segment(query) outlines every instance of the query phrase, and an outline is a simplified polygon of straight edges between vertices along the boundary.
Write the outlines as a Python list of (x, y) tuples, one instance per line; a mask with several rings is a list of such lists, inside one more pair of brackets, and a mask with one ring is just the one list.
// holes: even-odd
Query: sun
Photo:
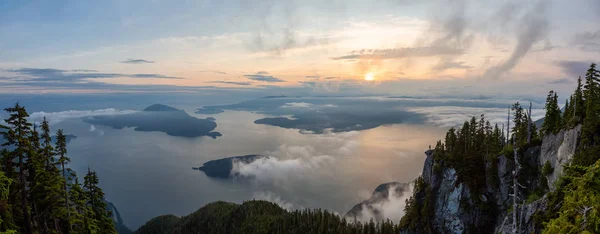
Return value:
[(365, 74), (364, 78), (366, 81), (370, 81), (375, 80), (375, 77), (373, 73), (372, 72), (368, 72), (370, 73)]

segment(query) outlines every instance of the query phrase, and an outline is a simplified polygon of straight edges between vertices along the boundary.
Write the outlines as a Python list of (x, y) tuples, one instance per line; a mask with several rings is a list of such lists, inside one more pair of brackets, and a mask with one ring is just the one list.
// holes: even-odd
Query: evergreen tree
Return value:
[(551, 90), (548, 95), (546, 101), (546, 107), (545, 105), (546, 112), (543, 125), (542, 123), (542, 130), (544, 134), (556, 134), (562, 127), (561, 112), (558, 106), (558, 97), (555, 92)]
[(104, 232), (102, 233), (116, 233), (110, 212), (106, 208), (106, 204), (104, 200), (104, 194), (102, 190), (98, 185), (99, 181), (96, 172), (88, 170), (88, 174), (84, 177), (84, 188), (87, 199), (87, 205), (90, 209), (93, 215), (93, 219), (97, 222), (98, 228)]
[(27, 166), (26, 165), (28, 154), (30, 152), (31, 144), (29, 140), (31, 133), (31, 128), (32, 124), (27, 121), (29, 115), (25, 109), (17, 103), (14, 107), (4, 109), (9, 113), (9, 118), (5, 119), (5, 121), (9, 127), (8, 131), (3, 132), (6, 141), (6, 145), (14, 146), (14, 150), (11, 152), (17, 160), (18, 178), (18, 187), (20, 195), (18, 198), (20, 205), (19, 212), (22, 216), (20, 221), (22, 224), (22, 232), (26, 234), (31, 234), (33, 230), (29, 211), (30, 209), (28, 202), (28, 187), (26, 177)]
[(571, 102), (573, 107), (573, 113), (576, 119), (576, 123), (580, 123), (584, 117), (585, 115), (585, 106), (583, 94), (582, 80), (579, 76), (576, 89), (573, 96), (573, 101)]
[(584, 87), (585, 115), (581, 132), (581, 144), (579, 148), (581, 148), (580, 152), (574, 157), (574, 161), (576, 164), (585, 166), (593, 164), (600, 156), (597, 152), (600, 150), (600, 84), (598, 71), (595, 68), (595, 64), (592, 63), (586, 74), (586, 83)]
[[(66, 137), (64, 134), (62, 129), (58, 129), (56, 136), (56, 154), (58, 157), (58, 162), (61, 166), (63, 186), (62, 192), (63, 194), (63, 201), (64, 207), (66, 212), (67, 220), (70, 220), (70, 212), (68, 196), (67, 181), (69, 180), (69, 176), (67, 174), (68, 169), (64, 166), (70, 162), (70, 158), (67, 157)], [(70, 224), (67, 223), (68, 229), (71, 230)]]

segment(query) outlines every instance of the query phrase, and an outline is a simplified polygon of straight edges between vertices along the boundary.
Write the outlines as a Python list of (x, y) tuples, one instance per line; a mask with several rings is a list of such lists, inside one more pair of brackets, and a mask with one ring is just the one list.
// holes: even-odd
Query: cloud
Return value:
[(548, 82), (548, 84), (570, 84), (577, 80), (575, 80), (571, 78), (563, 78), (554, 80)]
[(575, 78), (581, 76), (585, 76), (586, 72), (589, 68), (592, 62), (593, 61), (575, 61), (563, 60), (557, 62), (558, 66), (562, 68), (563, 72), (571, 77)]
[[(42, 123), (44, 116), (49, 121), (51, 125), (70, 119), (86, 117), (95, 116), (120, 115), (125, 114), (129, 114), (135, 112), (131, 110), (121, 110), (110, 108), (105, 109), (91, 110), (74, 110), (55, 112), (35, 112), (29, 115), (30, 120), (37, 123)], [(93, 124), (90, 128), (90, 131), (96, 130)]]
[(281, 107), (284, 108), (308, 108), (312, 106), (312, 104), (311, 103), (303, 102), (292, 102), (290, 103), (286, 103)]
[(237, 85), (246, 86), (253, 84), (250, 82), (244, 82), (228, 81), (213, 81), (209, 82), (206, 83), (210, 83), (225, 84)]
[(305, 209), (301, 206), (299, 206), (292, 203), (286, 201), (276, 194), (270, 191), (257, 191), (259, 192), (254, 192), (252, 196), (253, 199), (269, 201), (274, 203), (278, 205), (284, 209), (290, 211), (302, 209)]
[(513, 69), (525, 56), (532, 48), (535, 43), (545, 38), (548, 33), (549, 27), (549, 23), (546, 14), (546, 9), (549, 2), (541, 0), (533, 7), (521, 18), (517, 34), (517, 43), (510, 57), (502, 63), (488, 69), (484, 74), (484, 78), (497, 79)]
[(103, 79), (123, 77), (134, 78), (150, 78), (173, 79), (182, 79), (184, 78), (163, 75), (159, 74), (130, 74), (108, 73), (100, 73), (93, 70), (78, 69), (72, 70), (66, 70), (47, 68), (20, 68), (16, 69), (11, 69), (5, 70), (21, 76), (10, 79), (19, 81), (30, 80), (50, 81), (73, 82), (85, 81), (87, 79)]
[(305, 76), (305, 78), (318, 79), (321, 77), (317, 75), (313, 75), (311, 76)]
[[(506, 122), (507, 112), (508, 104), (506, 108), (490, 108), (470, 107), (448, 106), (426, 107), (420, 107), (410, 108), (407, 110), (427, 116), (427, 122), (445, 128), (461, 126), (465, 121), (473, 117), (479, 118), (480, 114), (485, 114), (485, 119), (493, 125), (497, 123), (500, 125)], [(532, 109), (532, 119), (536, 120), (543, 117), (545, 113), (544, 109)], [(522, 106), (529, 106), (523, 101)]]
[(231, 173), (239, 175), (246, 178), (252, 178), (253, 182), (259, 185), (274, 185), (279, 188), (291, 190), (298, 188), (299, 185), (307, 183), (315, 183), (313, 181), (323, 177), (332, 176), (330, 170), (323, 170), (327, 168), (335, 167), (336, 163), (336, 158), (346, 157), (354, 153), (359, 145), (355, 139), (357, 132), (338, 133), (329, 132), (312, 136), (317, 138), (316, 142), (312, 142), (304, 145), (302, 140), (292, 142), (298, 145), (282, 144), (274, 150), (262, 153), (265, 157), (261, 158), (250, 163), (234, 162)]
[(242, 162), (234, 162), (231, 173), (234, 173), (244, 178), (252, 178), (252, 182), (262, 185), (273, 185), (277, 187), (293, 189), (300, 181), (309, 181), (313, 178), (316, 179), (321, 173), (323, 169), (334, 166), (334, 156), (320, 154), (313, 145), (297, 146), (282, 145), (274, 152), (269, 152), (267, 157), (261, 158), (250, 163), (246, 164)]
[(462, 61), (458, 61), (458, 62), (442, 59), (444, 60), (440, 60), (433, 68), (434, 71), (441, 71), (449, 69), (470, 69), (474, 67), (470, 66), (464, 64), (466, 63)]
[(133, 64), (143, 64), (154, 63), (154, 61), (147, 60), (141, 59), (128, 59), (124, 61), (120, 61), (120, 63)]
[(228, 73), (220, 71), (214, 70), (202, 70), (204, 71), (199, 71), (197, 72), (204, 73), (212, 73), (225, 75), (228, 74)]
[(96, 129), (94, 125), (92, 124), (91, 123), (89, 130), (89, 132), (94, 132)]
[(414, 57), (425, 57), (445, 55), (459, 55), (464, 53), (464, 50), (460, 49), (441, 46), (434, 47), (407, 47), (403, 48), (383, 49), (370, 49), (366, 50), (354, 51), (348, 55), (336, 57), (330, 59), (337, 60), (362, 59), (396, 59)]
[[(404, 209), (406, 205), (406, 200), (412, 196), (414, 184), (412, 183), (404, 187), (398, 187), (402, 185), (394, 185), (389, 187), (388, 190), (387, 197), (373, 199), (373, 197), (362, 204), (361, 211), (356, 217), (357, 220), (364, 222), (368, 222), (372, 219), (378, 221), (384, 221), (388, 219), (394, 222), (398, 222), (404, 215)], [(353, 216), (348, 218), (354, 218)]]
[(267, 72), (263, 71), (260, 71), (255, 74), (247, 74), (243, 76), (251, 80), (266, 82), (272, 83), (273, 82), (285, 82), (285, 81), (276, 77), (270, 75), (269, 76)]
[(579, 46), (580, 49), (586, 51), (591, 51), (600, 52), (600, 30), (598, 30), (594, 32), (585, 32), (577, 34), (575, 36), (573, 40), (573, 43)]

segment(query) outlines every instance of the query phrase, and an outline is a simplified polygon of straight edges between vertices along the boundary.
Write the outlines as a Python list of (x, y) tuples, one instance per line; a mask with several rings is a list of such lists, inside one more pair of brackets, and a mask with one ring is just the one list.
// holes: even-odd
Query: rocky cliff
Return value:
[[(441, 233), (472, 233), (476, 231), (487, 233), (512, 233), (513, 201), (511, 194), (513, 190), (513, 178), (512, 173), (516, 166), (512, 155), (500, 155), (496, 157), (486, 157), (485, 161), (486, 171), (485, 175), (486, 181), (483, 191), (474, 191), (458, 177), (457, 169), (450, 166), (442, 160), (434, 157), (434, 150), (427, 150), (422, 175), (423, 180), (429, 189), (427, 195), (414, 195), (416, 200), (427, 200), (433, 203), (433, 216), (431, 222), (433, 231)], [(535, 214), (546, 210), (548, 205), (548, 198), (543, 194), (554, 189), (554, 184), (563, 172), (563, 167), (569, 163), (575, 153), (579, 138), (581, 125), (569, 130), (563, 130), (555, 135), (551, 134), (544, 137), (541, 143), (532, 143), (518, 150), (519, 161), (521, 168), (518, 179), (519, 183), (525, 186), (521, 190), (518, 209), (520, 229), (523, 233), (538, 233), (542, 231), (535, 227), (534, 218)], [(546, 177), (542, 173), (542, 169), (547, 161), (553, 169)], [(406, 234), (414, 231), (407, 229)]]

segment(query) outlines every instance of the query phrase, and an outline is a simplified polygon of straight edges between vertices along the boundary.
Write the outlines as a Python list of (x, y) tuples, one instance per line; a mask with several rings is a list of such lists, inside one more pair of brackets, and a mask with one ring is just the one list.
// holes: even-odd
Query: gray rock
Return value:
[(552, 134), (546, 135), (543, 139), (539, 161), (539, 165), (542, 166), (547, 162), (554, 168), (554, 172), (547, 176), (549, 188), (554, 191), (555, 187), (554, 184), (563, 172), (563, 166), (568, 164), (572, 159), (578, 143), (581, 130), (581, 125), (579, 125), (574, 128), (566, 131), (562, 130), (556, 135)]
[[(548, 205), (548, 200), (547, 196), (543, 196), (543, 197), (529, 204), (524, 205), (519, 208), (519, 225), (520, 233), (536, 233), (541, 230), (535, 230), (534, 216), (537, 212), (542, 212), (546, 210)], [(496, 227), (495, 233), (512, 233), (513, 217), (513, 210), (505, 215), (502, 223)]]

